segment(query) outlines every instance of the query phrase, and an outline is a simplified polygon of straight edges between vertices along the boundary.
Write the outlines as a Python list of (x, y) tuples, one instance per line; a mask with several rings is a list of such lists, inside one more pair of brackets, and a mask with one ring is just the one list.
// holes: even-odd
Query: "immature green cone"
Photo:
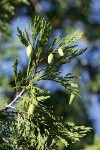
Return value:
[(31, 103), (28, 109), (28, 120), (33, 114), (35, 106), (32, 104)]
[(52, 63), (54, 55), (51, 53), (50, 53), (48, 57), (48, 62), (49, 64)]
[(60, 48), (58, 48), (58, 52), (60, 56), (64, 56), (64, 53), (62, 49)]
[(69, 105), (71, 105), (75, 97), (75, 94), (71, 93), (70, 100), (69, 101)]
[(26, 51), (28, 58), (30, 58), (33, 48), (31, 44), (29, 46), (28, 44)]

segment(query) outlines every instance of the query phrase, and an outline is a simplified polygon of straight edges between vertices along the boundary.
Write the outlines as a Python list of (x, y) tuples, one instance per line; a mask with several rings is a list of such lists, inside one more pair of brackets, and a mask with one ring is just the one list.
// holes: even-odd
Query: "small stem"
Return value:
[(34, 78), (37, 70), (38, 64), (36, 64), (34, 74), (33, 73), (32, 78)]
[(45, 67), (37, 71), (36, 73), (38, 73), (48, 68), (48, 66)]
[(18, 98), (20, 98), (22, 94), (23, 94), (25, 90), (23, 90), (18, 94), (20, 95), (17, 95), (13, 101), (9, 104), (6, 106), (8, 107), (12, 105), (16, 102)]
[(7, 109), (12, 107), (12, 106), (18, 99), (19, 98), (21, 97), (25, 90), (22, 90), (15, 98), (12, 102), (7, 105), (1, 110), (0, 109), (0, 113), (6, 110)]

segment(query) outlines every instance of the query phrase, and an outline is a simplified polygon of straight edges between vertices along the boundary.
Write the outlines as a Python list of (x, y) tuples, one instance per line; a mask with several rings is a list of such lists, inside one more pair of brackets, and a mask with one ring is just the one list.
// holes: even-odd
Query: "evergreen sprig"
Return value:
[[(14, 65), (15, 78), (16, 90), (19, 89), (17, 95), (15, 99), (3, 109), (4, 115), (8, 117), (6, 120), (6, 125), (3, 119), (0, 123), (4, 125), (1, 130), (2, 130), (1, 136), (3, 141), (0, 145), (2, 150), (2, 147), (9, 150), (29, 150), (33, 149), (40, 150), (47, 150), (60, 149), (60, 143), (64, 144), (67, 148), (69, 144), (80, 140), (90, 129), (89, 127), (81, 126), (77, 126), (73, 123), (69, 122), (66, 122), (62, 116), (56, 116), (52, 109), (53, 105), (49, 107), (43, 102), (50, 100), (50, 92), (41, 88), (37, 86), (38, 81), (43, 80), (50, 80), (55, 82), (59, 84), (69, 90), (73, 95), (78, 95), (79, 87), (73, 80), (79, 78), (73, 75), (74, 74), (69, 73), (64, 76), (60, 76), (59, 68), (62, 64), (67, 63), (77, 56), (83, 53), (87, 49), (81, 49), (76, 45), (72, 44), (81, 38), (82, 34), (76, 33), (69, 35), (61, 40), (60, 45), (58, 43), (59, 35), (56, 36), (48, 48), (48, 44), (50, 33), (51, 28), (50, 23), (46, 23), (44, 19), (36, 15), (34, 19), (34, 24), (30, 24), (31, 37), (25, 28), (23, 31), (17, 28), (18, 34), (19, 40), (20, 38), (21, 43), (25, 45), (27, 50), (28, 45), (31, 44), (31, 49), (32, 51), (28, 59), (28, 63), (26, 75), (23, 75), (20, 71), (19, 73), (17, 68), (19, 61), (16, 58)], [(48, 57), (52, 54), (54, 61), (48, 62)], [(61, 56), (58, 50), (59, 48), (65, 54)], [(57, 43), (58, 45), (54, 50), (53, 48)], [(73, 100), (74, 99), (70, 99), (70, 105)], [(13, 104), (17, 104), (14, 107)]]

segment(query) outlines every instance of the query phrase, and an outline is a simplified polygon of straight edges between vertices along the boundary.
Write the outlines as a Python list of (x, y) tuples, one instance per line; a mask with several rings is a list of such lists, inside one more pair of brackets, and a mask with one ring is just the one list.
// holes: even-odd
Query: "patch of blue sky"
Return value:
[(90, 4), (90, 11), (91, 13), (89, 17), (89, 21), (93, 23), (99, 23), (100, 25), (100, 0), (92, 0)]
[(39, 2), (41, 3), (40, 4), (42, 7), (43, 11), (47, 13), (53, 9), (53, 5), (49, 2), (51, 1), (43, 0)]

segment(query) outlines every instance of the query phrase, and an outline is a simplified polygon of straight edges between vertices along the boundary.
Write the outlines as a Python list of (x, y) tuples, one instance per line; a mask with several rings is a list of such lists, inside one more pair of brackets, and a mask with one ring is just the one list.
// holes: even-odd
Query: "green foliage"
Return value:
[(10, 22), (10, 18), (12, 18), (14, 16), (15, 12), (15, 6), (14, 5), (20, 3), (29, 4), (27, 0), (17, 0), (17, 2), (16, 4), (16, 0), (14, 3), (12, 0), (1, 0), (0, 3), (0, 31), (5, 31), (7, 26), (8, 26)]
[[(0, 10), (0, 30), (4, 30), (5, 28), (8, 24), (8, 19), (9, 15), (13, 16), (14, 14), (14, 8), (10, 3), (8, 0), (4, 0), (0, 1), (0, 7), (1, 5)], [(2, 19), (2, 23), (1, 21)], [(8, 8), (9, 8), (9, 9), (8, 10)]]
[(77, 141), (86, 134), (86, 132), (90, 130), (90, 128), (87, 128), (83, 126), (76, 126), (72, 123), (71, 122), (66, 123), (61, 117), (54, 116), (54, 114), (47, 109), (47, 108), (42, 105), (39, 105), (36, 111), (30, 121), (24, 116), (28, 114), (18, 114), (16, 117), (18, 118), (14, 121), (16, 122), (10, 122), (10, 127), (8, 123), (7, 127), (8, 131), (9, 131), (12, 133), (10, 137), (7, 140), (10, 146), (10, 149), (18, 150), (19, 149), (29, 150), (34, 149), (40, 150), (48, 149), (46, 150), (53, 149), (58, 149), (59, 147), (59, 143), (62, 143), (67, 147), (71, 141), (73, 143)]
[[(89, 127), (81, 126), (77, 126), (73, 123), (64, 121), (66, 120), (61, 116), (57, 116), (52, 110), (53, 106), (48, 106), (43, 102), (50, 100), (50, 92), (47, 91), (38, 87), (37, 86), (38, 81), (43, 80), (50, 80), (55, 82), (59, 84), (65, 88), (66, 93), (68, 89), (72, 94), (78, 95), (78, 85), (72, 82), (78, 77), (71, 74), (70, 73), (64, 76), (60, 76), (59, 67), (65, 63), (67, 63), (77, 56), (83, 53), (87, 49), (82, 49), (82, 50), (75, 45), (71, 45), (75, 42), (80, 38), (82, 34), (75, 33), (66, 37), (59, 43), (58, 42), (59, 38), (59, 35), (55, 37), (52, 42), (50, 47), (47, 47), (47, 43), (49, 39), (51, 26), (50, 27), (50, 23), (46, 23), (40, 16), (36, 17), (35, 15), (34, 21), (34, 25), (30, 24), (30, 28), (31, 34), (29, 35), (25, 28), (23, 32), (17, 27), (18, 35), (22, 44), (23, 44), (27, 47), (30, 43), (33, 47), (32, 54), (28, 60), (28, 64), (26, 74), (24, 74), (18, 70), (19, 61), (16, 59), (14, 63), (15, 82), (16, 86), (17, 94), (14, 100), (7, 106), (5, 106), (5, 111), (3, 114), (6, 119), (2, 121), (2, 114), (1, 117), (1, 124), (3, 125), (1, 129), (2, 133), (0, 133), (3, 141), (0, 146), (6, 149), (11, 150), (29, 150), (33, 149), (42, 150), (46, 150), (60, 149), (59, 143), (63, 143), (66, 147), (70, 144), (80, 140), (90, 129)], [(33, 113), (28, 119), (28, 109), (31, 104), (35, 105)], [(54, 56), (54, 61), (50, 64), (46, 61), (48, 60), (48, 56), (51, 52)], [(59, 46), (64, 50), (64, 56), (59, 56), (58, 51)], [(58, 43), (58, 46), (58, 47), (54, 49), (52, 47)], [(16, 107), (12, 108), (12, 106), (14, 103)], [(7, 111), (8, 107), (11, 109)], [(43, 68), (42, 66), (43, 63)]]
[[(24, 44), (27, 47), (28, 46), (28, 40), (26, 38), (23, 32), (17, 27), (18, 36), (19, 36), (21, 43)], [(25, 32), (25, 33), (27, 33)], [(27, 34), (26, 35), (27, 35)]]

